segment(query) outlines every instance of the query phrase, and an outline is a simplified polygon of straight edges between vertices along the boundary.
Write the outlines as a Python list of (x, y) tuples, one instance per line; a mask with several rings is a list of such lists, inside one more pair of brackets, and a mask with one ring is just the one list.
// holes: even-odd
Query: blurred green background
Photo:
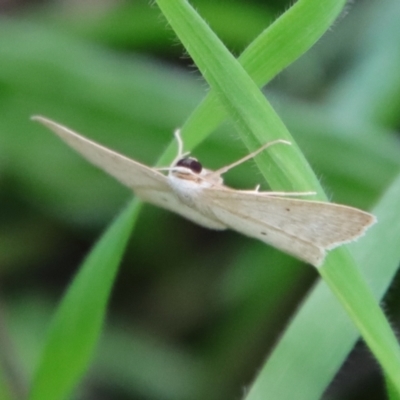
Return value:
[[(206, 93), (207, 87), (156, 7), (142, 0), (120, 1), (113, 0), (28, 2), (11, 0), (0, 3), (0, 341), (3, 376), (19, 394), (24, 392), (37, 361), (51, 315), (83, 258), (119, 210), (130, 200), (131, 192), (87, 163), (42, 127), (28, 120), (34, 114), (43, 114), (141, 162), (152, 165), (171, 141), (173, 129), (180, 127)], [(141, 214), (116, 282), (106, 325), (90, 370), (75, 395), (75, 399), (225, 399), (240, 398), (317, 276), (315, 271), (286, 255), (232, 232), (219, 233), (205, 230), (162, 210), (147, 205)], [(370, 209), (400, 171), (400, 156), (397, 131), (400, 120), (400, 4), (394, 0), (383, 1), (355, 1), (314, 48), (282, 73), (266, 89), (266, 94), (301, 146), (333, 201)], [(291, 4), (283, 1), (195, 0), (191, 2), (233, 53), (237, 56), (254, 38)], [(325, 394), (326, 399), (382, 399), (382, 382), (376, 365), (364, 347), (360, 344)], [(246, 154), (228, 121), (195, 150), (195, 154), (208, 168), (218, 168)], [(262, 180), (251, 161), (226, 175), (226, 183), (237, 188), (252, 188)], [(399, 318), (399, 290), (396, 283), (385, 302), (392, 323)]]

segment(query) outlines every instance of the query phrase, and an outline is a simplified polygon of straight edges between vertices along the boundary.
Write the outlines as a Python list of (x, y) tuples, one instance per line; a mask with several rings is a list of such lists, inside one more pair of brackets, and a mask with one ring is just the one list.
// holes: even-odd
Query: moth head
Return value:
[(203, 168), (202, 164), (195, 158), (191, 157), (185, 157), (180, 159), (179, 159), (171, 169), (170, 174), (171, 174), (180, 179), (197, 182), (203, 186), (208, 187), (216, 185), (220, 185), (224, 182), (219, 174), (214, 174), (213, 172)]
[(202, 164), (196, 159), (192, 157), (186, 157), (181, 159), (176, 163), (175, 167), (182, 167), (181, 171), (183, 172), (184, 169), (191, 171), (191, 173), (197, 174), (201, 174), (201, 173), (203, 169)]

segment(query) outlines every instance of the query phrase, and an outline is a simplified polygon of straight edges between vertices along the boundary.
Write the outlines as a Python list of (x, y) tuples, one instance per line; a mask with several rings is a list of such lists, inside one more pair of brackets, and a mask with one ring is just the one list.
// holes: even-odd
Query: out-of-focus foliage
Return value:
[[(0, 19), (0, 255), (1, 293), (0, 336), (4, 374), (0, 380), (0, 398), (7, 399), (8, 388), (24, 393), (37, 362), (51, 315), (81, 260), (108, 223), (131, 197), (130, 192), (85, 162), (48, 133), (28, 119), (33, 114), (44, 114), (106, 145), (151, 166), (169, 143), (173, 129), (181, 125), (206, 93), (206, 85), (192, 67), (157, 8), (146, 1), (114, 2), (65, 2), (7, 7)], [(154, 207), (144, 206), (116, 283), (105, 330), (89, 373), (75, 395), (82, 399), (221, 399), (238, 398), (277, 339), (316, 276), (312, 270), (273, 249), (230, 232), (220, 233), (204, 230)], [(267, 94), (305, 153), (333, 200), (370, 209), (399, 174), (400, 162), (396, 131), (399, 125), (400, 6), (393, 0), (385, 2), (359, 2), (351, 6), (314, 48), (285, 71), (267, 88)], [(191, 1), (231, 50), (238, 55), (251, 40), (288, 6), (279, 2), (223, 1)], [(356, 352), (326, 394), (326, 399), (381, 399), (382, 382), (374, 364), (364, 350)], [(240, 157), (245, 152), (227, 122), (194, 152), (209, 168), (216, 168)], [(229, 186), (252, 188), (262, 179), (250, 162), (225, 176)], [(394, 287), (388, 299), (388, 310), (395, 320), (398, 313), (398, 290)], [(265, 258), (271, 265), (280, 264), (279, 268), (265, 268)]]

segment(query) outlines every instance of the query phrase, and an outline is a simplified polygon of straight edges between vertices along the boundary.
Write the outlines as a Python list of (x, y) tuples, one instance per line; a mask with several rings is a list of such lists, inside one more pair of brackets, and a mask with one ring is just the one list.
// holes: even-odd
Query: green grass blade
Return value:
[[(293, 390), (284, 382), (292, 382), (298, 390), (295, 400), (306, 400), (319, 399), (354, 346), (359, 337), (359, 333), (327, 286), (325, 282), (321, 281), (312, 292), (292, 322), (277, 346), (260, 372), (249, 393), (245, 400), (255, 400), (267, 394), (273, 398), (286, 399), (293, 399)], [(359, 264), (363, 266), (362, 271), (376, 297), (381, 299), (388, 288), (397, 271), (400, 257), (400, 249), (398, 245), (400, 238), (400, 216), (398, 212), (398, 200), (400, 196), (400, 175), (375, 208), (374, 212), (380, 222), (361, 240), (351, 245), (352, 252)], [(381, 251), (376, 251), (377, 246)]]
[(16, 397), (12, 396), (11, 391), (8, 384), (5, 374), (2, 373), (2, 371), (0, 371), (0, 400), (15, 400), (15, 398)]
[[(218, 95), (221, 102), (236, 125), (242, 139), (250, 150), (254, 150), (267, 141), (277, 139), (286, 139), (292, 142), (292, 146), (272, 146), (271, 150), (257, 157), (261, 171), (265, 176), (271, 187), (275, 190), (283, 189), (300, 191), (313, 189), (318, 191), (319, 195), (324, 198), (323, 192), (311, 169), (281, 120), (255, 84), (242, 68), (239, 63), (227, 50), (209, 29), (207, 25), (190, 7), (187, 3), (181, 0), (172, 3), (161, 0), (158, 4), (205, 78)], [(290, 164), (286, 163), (287, 158), (292, 159)], [(267, 169), (269, 174), (264, 174)]]
[(130, 234), (132, 226), (137, 216), (137, 202), (133, 201), (115, 221), (94, 248), (82, 266), (63, 299), (54, 318), (33, 383), (29, 400), (54, 400), (66, 398), (82, 376), (89, 362), (102, 327), (108, 299), (124, 249)]
[[(239, 58), (240, 63), (256, 83), (260, 87), (266, 84), (280, 72), (308, 50), (329, 28), (343, 9), (346, 1), (326, 0), (323, 4), (318, 0), (298, 0), (289, 10), (283, 14), (268, 27), (246, 48)], [(182, 128), (182, 133), (185, 137), (185, 144), (187, 148), (191, 149), (197, 145), (227, 117), (225, 109), (219, 106), (219, 98), (212, 89), (187, 120)], [(172, 143), (160, 161), (159, 165), (165, 165), (171, 158), (175, 151)]]
[(400, 398), (400, 396), (398, 392), (394, 386), (393, 387), (392, 383), (385, 374), (386, 392), (388, 400), (399, 400)]
[[(206, 24), (186, 2), (181, 0), (172, 3), (166, 0), (158, 0), (157, 3), (207, 81), (216, 92), (222, 104), (234, 122), (241, 137), (250, 150), (253, 150), (261, 143), (278, 138), (285, 138), (292, 142), (292, 147), (275, 146), (268, 154), (264, 154), (257, 159), (260, 169), (274, 190), (316, 190), (320, 199), (325, 198), (317, 179), (284, 125), (252, 80), (246, 73), (235, 58), (231, 55)], [(375, 300), (346, 248), (342, 247), (330, 253), (320, 272), (328, 285), (340, 301), (360, 331), (365, 340), (400, 393), (400, 353), (397, 341), (389, 324)]]

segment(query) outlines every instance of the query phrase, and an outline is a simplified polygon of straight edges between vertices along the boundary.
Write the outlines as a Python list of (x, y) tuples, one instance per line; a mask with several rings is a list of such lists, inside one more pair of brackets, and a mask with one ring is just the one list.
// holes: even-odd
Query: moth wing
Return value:
[(165, 191), (169, 190), (167, 179), (164, 175), (155, 170), (126, 157), (103, 146), (82, 136), (70, 129), (46, 118), (38, 116), (32, 118), (41, 123), (51, 130), (66, 143), (72, 148), (93, 164), (106, 172), (133, 190), (150, 189)]
[(261, 193), (230, 190), (223, 190), (207, 189), (205, 194), (211, 201), (213, 214), (230, 228), (260, 240), (316, 266), (321, 264), (325, 255), (325, 251), (356, 239), (364, 233), (366, 229), (376, 221), (373, 215), (355, 208), (332, 203), (285, 198), (268, 195), (268, 192)]
[(182, 203), (174, 194), (168, 183), (167, 177), (156, 170), (126, 157), (84, 137), (66, 127), (48, 119), (40, 116), (35, 116), (32, 119), (41, 123), (51, 130), (72, 148), (93, 164), (103, 170), (134, 191), (138, 197), (143, 200), (176, 213), (200, 225), (214, 229), (225, 229), (226, 227), (218, 221), (206, 216)]

